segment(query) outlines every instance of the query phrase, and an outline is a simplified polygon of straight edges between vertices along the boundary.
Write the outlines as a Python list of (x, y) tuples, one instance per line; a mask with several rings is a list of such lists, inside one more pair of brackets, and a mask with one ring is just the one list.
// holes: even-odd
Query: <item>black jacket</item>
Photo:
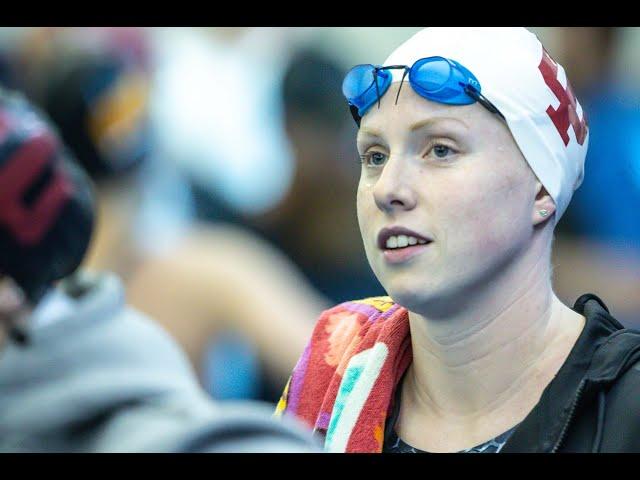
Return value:
[(527, 452), (640, 452), (640, 352), (640, 331), (626, 329), (610, 315), (608, 309), (601, 299), (592, 294), (584, 294), (576, 302), (572, 309), (586, 317), (585, 327), (559, 372), (543, 392), (540, 401), (513, 433), (500, 453)]

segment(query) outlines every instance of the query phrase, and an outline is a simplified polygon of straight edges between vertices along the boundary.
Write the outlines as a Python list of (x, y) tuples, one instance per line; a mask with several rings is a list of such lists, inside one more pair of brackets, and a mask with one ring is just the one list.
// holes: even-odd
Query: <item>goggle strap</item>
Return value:
[(506, 121), (504, 115), (500, 112), (498, 108), (479, 92), (478, 92), (476, 88), (468, 84), (464, 88), (466, 93), (484, 106), (488, 110), (492, 113), (497, 114), (504, 120)]
[(399, 97), (403, 84), (405, 78), (408, 72), (408, 69), (406, 68), (405, 67), (404, 71), (399, 88), (396, 97), (395, 102), (396, 106), (399, 98)]
[(351, 104), (349, 104), (350, 112), (358, 127), (359, 129), (361, 121), (361, 118), (359, 114), (358, 109), (355, 105)]
[(377, 100), (377, 104), (379, 110), (380, 107), (380, 94), (378, 82), (378, 69), (375, 69), (374, 72), (374, 81), (376, 88)]

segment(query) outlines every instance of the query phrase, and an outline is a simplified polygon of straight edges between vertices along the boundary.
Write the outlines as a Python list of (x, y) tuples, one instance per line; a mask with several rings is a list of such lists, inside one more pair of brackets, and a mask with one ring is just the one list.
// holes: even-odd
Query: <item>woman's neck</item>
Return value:
[(413, 352), (413, 362), (404, 385), (401, 418), (410, 419), (415, 428), (401, 429), (415, 440), (420, 423), (423, 427), (443, 425), (451, 430), (448, 437), (455, 443), (456, 433), (462, 438), (483, 438), (493, 431), (498, 435), (522, 419), (537, 403), (542, 392), (560, 368), (584, 327), (584, 318), (561, 303), (553, 293), (549, 279), (548, 263), (542, 254), (534, 260), (515, 265), (479, 294), (465, 296), (465, 308), (458, 309), (454, 315), (444, 319), (439, 315), (431, 319), (428, 312), (409, 312)]

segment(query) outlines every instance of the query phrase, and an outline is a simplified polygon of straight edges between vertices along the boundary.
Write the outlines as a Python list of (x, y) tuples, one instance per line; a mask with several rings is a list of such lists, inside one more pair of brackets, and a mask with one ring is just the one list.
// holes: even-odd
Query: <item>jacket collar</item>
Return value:
[(612, 317), (603, 301), (593, 294), (584, 294), (576, 301), (573, 310), (585, 316), (586, 320), (584, 328), (567, 358), (555, 377), (544, 390), (538, 403), (518, 427), (502, 450), (502, 452), (550, 452), (560, 437), (570, 414), (579, 386), (585, 381), (602, 375), (610, 377), (615, 374), (616, 366), (620, 363), (614, 354), (607, 357), (606, 362), (594, 362), (594, 368), (590, 368), (597, 351), (607, 340), (611, 334), (624, 328), (619, 322)]

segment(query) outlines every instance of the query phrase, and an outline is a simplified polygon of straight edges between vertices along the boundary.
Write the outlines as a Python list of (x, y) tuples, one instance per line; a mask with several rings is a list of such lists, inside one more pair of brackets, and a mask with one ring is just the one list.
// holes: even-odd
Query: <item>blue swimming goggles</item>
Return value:
[(396, 98), (397, 102), (405, 77), (409, 75), (409, 82), (416, 93), (427, 99), (444, 104), (455, 105), (466, 105), (478, 102), (489, 111), (499, 115), (504, 121), (504, 115), (487, 99), (481, 93), (481, 86), (475, 76), (467, 69), (456, 61), (438, 56), (418, 59), (411, 67), (405, 65), (379, 66), (368, 64), (357, 65), (348, 72), (343, 82), (342, 89), (344, 95), (348, 101), (353, 118), (359, 127), (362, 116), (377, 101), (379, 109), (381, 96), (387, 91), (392, 82), (392, 73), (388, 70), (397, 69), (404, 69), (401, 82)]

